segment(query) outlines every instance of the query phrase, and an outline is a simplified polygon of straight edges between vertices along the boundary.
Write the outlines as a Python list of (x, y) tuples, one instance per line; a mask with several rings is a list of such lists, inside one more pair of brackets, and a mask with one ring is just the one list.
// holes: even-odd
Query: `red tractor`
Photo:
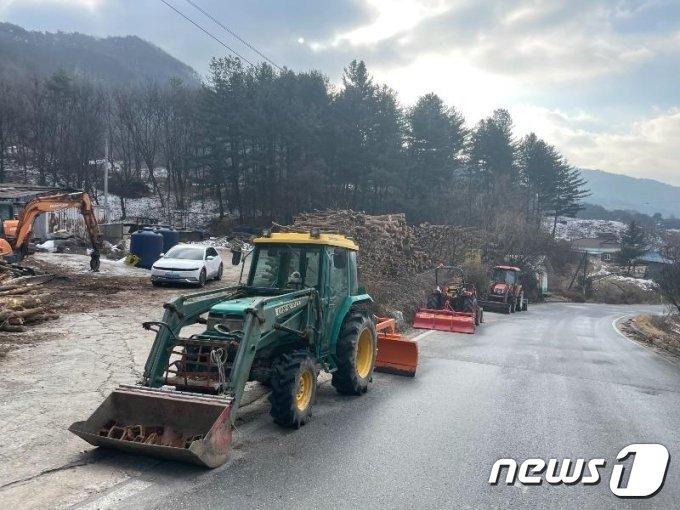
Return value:
[(509, 314), (519, 311), (524, 311), (528, 310), (528, 300), (525, 296), (523, 286), (521, 282), (521, 270), (517, 267), (512, 266), (498, 265), (491, 270), (491, 276), (487, 291), (480, 303), (486, 310), (493, 311), (497, 311)]
[(478, 303), (477, 292), (474, 284), (466, 282), (462, 268), (452, 266), (438, 266), (435, 270), (435, 289), (427, 298), (426, 307), (417, 311), (414, 320), (414, 328), (467, 333), (474, 333), (476, 328), (483, 320), (483, 311)]

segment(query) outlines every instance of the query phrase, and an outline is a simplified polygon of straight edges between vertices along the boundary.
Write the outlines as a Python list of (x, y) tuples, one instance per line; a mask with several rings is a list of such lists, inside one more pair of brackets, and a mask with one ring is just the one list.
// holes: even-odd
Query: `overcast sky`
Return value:
[[(412, 105), (419, 95), (433, 91), (464, 113), (470, 126), (499, 107), (508, 108), (514, 118), (518, 137), (532, 130), (560, 148), (572, 164), (680, 184), (680, 0), (196, 0), (192, 0), (277, 62), (298, 71), (317, 68), (337, 84), (344, 66), (354, 58), (365, 60), (375, 78), (396, 90), (403, 105)], [(205, 75), (210, 57), (224, 54), (226, 50), (157, 0), (0, 0), (0, 19), (37, 31), (76, 31), (99, 36), (133, 34), (149, 40)], [(216, 26), (184, 0), (167, 0), (252, 61), (259, 57)]]

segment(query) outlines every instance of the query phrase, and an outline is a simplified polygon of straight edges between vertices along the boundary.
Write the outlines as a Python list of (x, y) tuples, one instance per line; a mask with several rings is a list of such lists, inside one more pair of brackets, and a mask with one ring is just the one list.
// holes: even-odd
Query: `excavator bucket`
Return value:
[(87, 421), (76, 422), (71, 425), (69, 430), (91, 444), (164, 459), (191, 463), (210, 468), (214, 468), (226, 462), (231, 441), (231, 413), (233, 398), (226, 396), (213, 396), (179, 392), (134, 386), (120, 386), (97, 408)]
[(428, 329), (451, 332), (474, 334), (476, 329), (474, 313), (456, 312), (448, 310), (421, 309), (417, 311), (414, 320), (413, 327), (417, 329)]
[(418, 343), (405, 338), (396, 332), (395, 323), (394, 319), (378, 318), (376, 326), (378, 345), (378, 350), (375, 370), (380, 372), (393, 373), (393, 374), (414, 377), (416, 373), (418, 362)]

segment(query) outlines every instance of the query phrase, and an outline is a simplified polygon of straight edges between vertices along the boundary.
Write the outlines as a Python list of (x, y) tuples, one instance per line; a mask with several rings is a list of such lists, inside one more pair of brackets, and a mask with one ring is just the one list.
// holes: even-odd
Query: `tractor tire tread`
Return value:
[(311, 415), (311, 409), (316, 393), (316, 387), (314, 388), (310, 404), (305, 411), (301, 412), (295, 406), (295, 394), (297, 377), (302, 365), (310, 365), (314, 372), (315, 382), (317, 373), (315, 362), (307, 350), (298, 350), (282, 354), (274, 361), (272, 375), (270, 381), (271, 391), (268, 398), (271, 406), (270, 413), (275, 423), (284, 427), (297, 428), (305, 424)]
[[(355, 368), (357, 343), (361, 332), (365, 327), (369, 327), (373, 333), (374, 348), (377, 353), (377, 336), (374, 325), (367, 313), (355, 310), (350, 311), (344, 322), (338, 339), (336, 352), (338, 364), (337, 369), (332, 375), (332, 384), (338, 393), (345, 395), (361, 395), (367, 391), (369, 382), (372, 376), (373, 368), (365, 379), (360, 379)], [(374, 354), (374, 364), (376, 355)]]

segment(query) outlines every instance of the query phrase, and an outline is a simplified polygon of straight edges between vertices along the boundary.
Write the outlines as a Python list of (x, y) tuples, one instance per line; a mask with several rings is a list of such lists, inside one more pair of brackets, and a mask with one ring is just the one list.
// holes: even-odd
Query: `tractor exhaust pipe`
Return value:
[(234, 399), (229, 396), (213, 396), (156, 389), (138, 386), (120, 386), (97, 408), (87, 421), (75, 422), (69, 427), (70, 431), (93, 445), (170, 460), (191, 463), (210, 468), (220, 466), (226, 462), (232, 437), (230, 416)]

